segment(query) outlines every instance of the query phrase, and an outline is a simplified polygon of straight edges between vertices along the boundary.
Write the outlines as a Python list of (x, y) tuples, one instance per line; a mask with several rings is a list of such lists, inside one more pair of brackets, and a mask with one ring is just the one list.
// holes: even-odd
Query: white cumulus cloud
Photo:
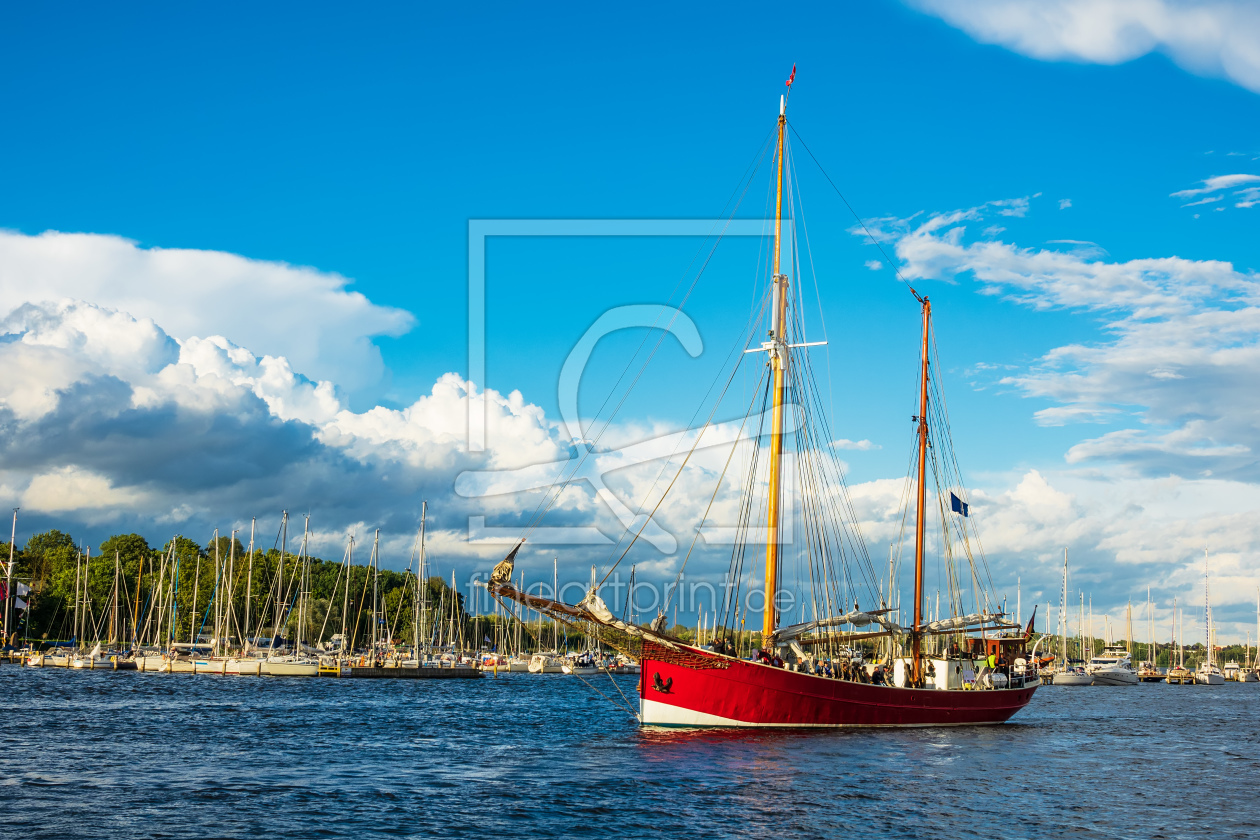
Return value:
[(1020, 54), (1043, 60), (1069, 60), (1109, 65), (1126, 62), (1152, 52), (1164, 53), (1184, 69), (1197, 74), (1224, 78), (1257, 93), (1260, 88), (1260, 5), (1246, 0), (906, 0), (911, 6), (938, 17), (981, 42), (1000, 45)]
[(332, 382), (352, 393), (373, 390), (385, 371), (374, 337), (402, 335), (412, 327), (415, 318), (405, 311), (378, 305), (348, 288), (350, 281), (340, 275), (282, 263), (253, 260), (231, 253), (189, 249), (144, 248), (117, 236), (49, 231), (35, 236), (0, 230), (0, 312), (8, 312), (27, 302), (81, 300), (160, 324), (165, 331), (180, 338), (219, 336), (263, 354), (284, 358), (307, 375)]

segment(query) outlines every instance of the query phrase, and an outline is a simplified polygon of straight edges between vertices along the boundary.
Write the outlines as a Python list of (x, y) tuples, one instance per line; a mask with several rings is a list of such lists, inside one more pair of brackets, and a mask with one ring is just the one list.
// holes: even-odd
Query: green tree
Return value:
[(32, 588), (31, 606), (25, 619), (25, 636), (34, 639), (68, 638), (72, 630), (70, 618), (72, 613), (75, 589), (75, 572), (81, 556), (72, 536), (56, 530), (52, 530), (31, 536), (23, 548), (19, 577), (28, 579)]
[(246, 558), (246, 551), (239, 539), (226, 536), (218, 536), (217, 541), (213, 538), (208, 542), (204, 550), (205, 557), (213, 559), (215, 555), (216, 541), (218, 549), (220, 561), (225, 564), (233, 556), (238, 559)]

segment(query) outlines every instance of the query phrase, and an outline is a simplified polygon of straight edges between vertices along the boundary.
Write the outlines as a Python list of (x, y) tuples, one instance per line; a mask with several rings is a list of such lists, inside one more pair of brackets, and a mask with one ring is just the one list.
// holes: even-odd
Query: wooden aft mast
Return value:
[(767, 513), (767, 537), (765, 579), (765, 604), (763, 612), (762, 646), (768, 648), (777, 628), (777, 605), (775, 600), (778, 578), (778, 564), (780, 551), (781, 483), (785, 397), (789, 351), (786, 334), (788, 293), (788, 276), (780, 272), (784, 171), (785, 109), (796, 69), (793, 65), (792, 75), (787, 81), (788, 92), (781, 97), (777, 144), (777, 187), (773, 258), (772, 326), (768, 341), (761, 346), (769, 353), (769, 362), (773, 370), (773, 399)]
[(921, 684), (922, 677), (921, 650), (922, 637), (921, 632), (922, 616), (926, 504), (926, 462), (928, 443), (928, 419), (929, 344), (931, 309), (930, 299), (921, 297), (923, 324), (919, 414), (917, 418), (918, 428), (917, 494), (914, 581), (914, 620), (912, 634), (912, 671), (915, 684)]

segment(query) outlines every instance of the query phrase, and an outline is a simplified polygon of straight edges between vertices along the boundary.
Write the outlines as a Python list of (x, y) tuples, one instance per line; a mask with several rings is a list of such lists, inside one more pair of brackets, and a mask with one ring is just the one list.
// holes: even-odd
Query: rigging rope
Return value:
[(871, 241), (877, 247), (884, 259), (917, 300), (922, 303), (923, 299), (909, 282), (901, 273), (897, 266), (886, 253), (878, 239), (872, 234), (861, 217), (857, 213), (825, 170), (796, 130), (789, 121), (788, 126), (815, 163), (824, 177), (832, 187)]
[[(771, 135), (767, 135), (760, 152), (745, 171), (744, 187), (741, 193), (738, 185), (726, 202), (728, 207), (736, 192), (741, 195), (729, 215), (725, 216), (725, 224), (700, 268), (648, 356), (630, 384), (599, 430), (589, 442), (584, 453), (576, 459), (570, 474), (566, 477), (567, 465), (547, 489), (530, 519), (522, 536), (526, 538), (538, 528), (543, 518), (559, 499), (573, 477), (579, 473), (581, 468), (607, 430), (670, 332), (673, 324), (707, 268), (745, 196), (765, 156)], [(650, 328), (644, 335), (637, 350), (631, 357), (596, 413), (596, 418), (611, 399), (651, 334)], [(670, 296), (672, 300), (695, 261), (694, 255), (692, 261), (679, 280)], [(702, 245), (696, 252), (696, 257), (704, 250)]]

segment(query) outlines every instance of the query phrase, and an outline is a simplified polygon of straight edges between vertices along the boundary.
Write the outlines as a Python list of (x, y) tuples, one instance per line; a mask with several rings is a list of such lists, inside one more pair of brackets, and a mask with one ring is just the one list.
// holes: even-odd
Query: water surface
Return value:
[[(407, 681), (253, 678), (29, 669), (0, 666), (5, 713), (0, 735), (4, 803), (0, 827), (10, 837), (551, 837), (941, 837), (1152, 838), (1257, 836), (1256, 798), (1260, 777), (1260, 683), (1211, 687), (1147, 684), (1126, 688), (1040, 688), (1029, 707), (1006, 725), (984, 728), (778, 732), (642, 730), (628, 714), (575, 677), (514, 674), (472, 681)], [(590, 684), (613, 700), (622, 700), (608, 676)], [(620, 677), (617, 686), (633, 698), (636, 677)]]

